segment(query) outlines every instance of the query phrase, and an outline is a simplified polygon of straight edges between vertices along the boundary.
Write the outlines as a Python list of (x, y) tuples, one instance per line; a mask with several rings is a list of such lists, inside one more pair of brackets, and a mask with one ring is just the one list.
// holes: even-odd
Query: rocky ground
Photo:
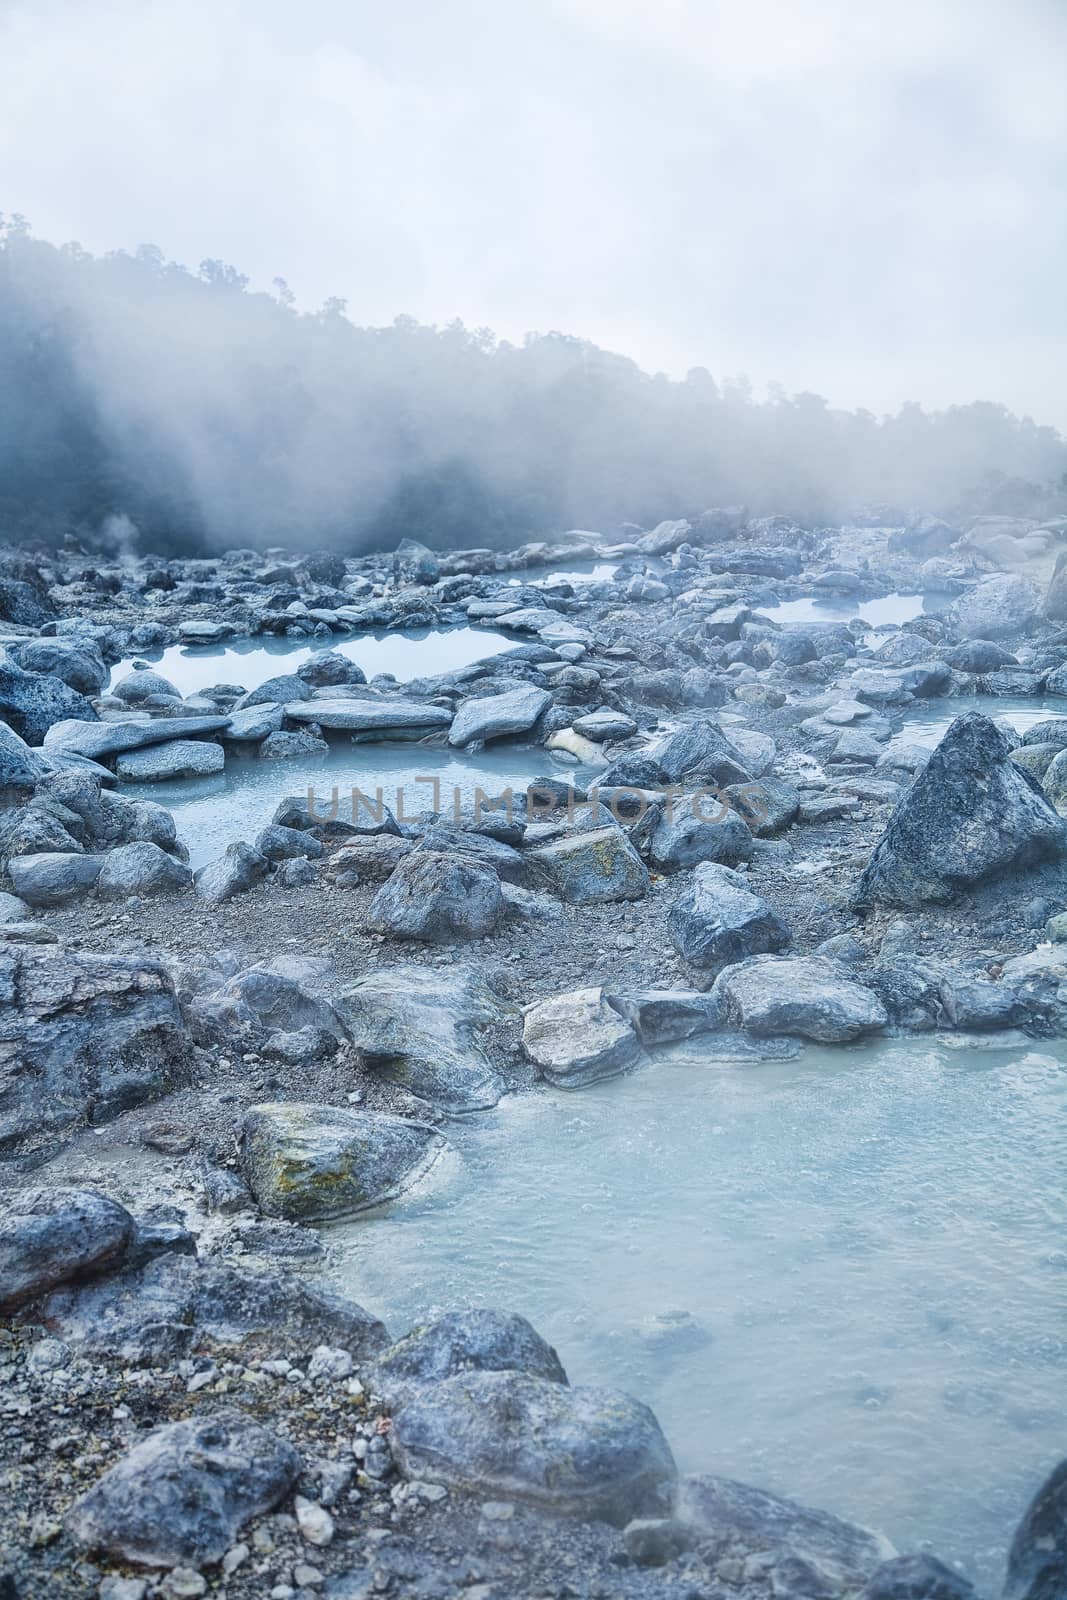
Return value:
[[(644, 1406), (604, 1390), (570, 1390), (554, 1354), (521, 1319), (484, 1311), (400, 1341), (329, 1290), (329, 1259), (314, 1225), (383, 1202), (433, 1169), (454, 1118), (545, 1080), (572, 1089), (639, 1067), (660, 1044), (704, 1033), (717, 1053), (745, 1060), (898, 1031), (977, 1030), (1024, 1038), (1067, 1033), (1067, 721), (1044, 720), (1021, 736), (968, 709), (973, 695), (1067, 698), (1067, 522), (944, 524), (930, 517), (819, 531), (730, 509), (605, 541), (584, 535), (503, 555), (402, 546), (392, 557), (231, 553), (211, 561), (101, 560), (78, 550), (10, 556), (0, 569), (0, 863), (0, 1180), (8, 1210), (0, 1226), (0, 1460), (7, 1514), (0, 1542), (0, 1596), (371, 1595), (473, 1596), (964, 1595), (966, 1582), (925, 1556), (901, 1560), (865, 1531), (716, 1478), (677, 1482), (668, 1446)], [(508, 814), (423, 816), (415, 822), (286, 798), (286, 757), (354, 738), (478, 749), (505, 740), (543, 748), (545, 785)], [(277, 764), (279, 811), (194, 876), (172, 814), (122, 786), (217, 772), (242, 760)], [(402, 685), (365, 676), (331, 645), (363, 630), (461, 623), (509, 634), (515, 648), (474, 667)], [(142, 651), (274, 634), (322, 645), (309, 664), (254, 688), (228, 683), (182, 698), (149, 662), (114, 680), (111, 666)], [(1033, 1599), (1067, 1592), (1066, 1490), (1054, 1479), (1031, 1509), (1012, 1553), (1008, 1592)], [(774, 622), (775, 601), (808, 594), (863, 598), (936, 590), (939, 607), (901, 626)], [(898, 735), (908, 708), (934, 699), (960, 715), (933, 755)], [(507, 577), (590, 558), (617, 563), (608, 581), (508, 585)]]

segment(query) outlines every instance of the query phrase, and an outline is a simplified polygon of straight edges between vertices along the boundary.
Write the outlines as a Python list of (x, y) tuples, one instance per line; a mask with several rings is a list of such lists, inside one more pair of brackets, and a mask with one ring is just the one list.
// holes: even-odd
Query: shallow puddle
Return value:
[(1030, 1496), (1063, 1453), (1063, 1399), (1067, 1369), (1067, 1212), (1062, 1175), (1067, 1154), (1067, 1076), (1062, 1049), (944, 1048), (931, 1039), (836, 1050), (813, 1048), (794, 1064), (715, 1065), (712, 1042), (693, 1041), (643, 1072), (581, 1092), (537, 1091), (449, 1131), (457, 1152), (436, 1183), (377, 1215), (331, 1230), (343, 1256), (343, 1287), (398, 1331), (445, 1310), (483, 1304), (521, 1311), (556, 1345), (573, 1381), (617, 1384), (655, 1408), (683, 1469), (726, 1473), (881, 1528), (904, 1550), (928, 1541), (942, 1559), (960, 1559), (983, 1585), (999, 1584), (1010, 1534)]

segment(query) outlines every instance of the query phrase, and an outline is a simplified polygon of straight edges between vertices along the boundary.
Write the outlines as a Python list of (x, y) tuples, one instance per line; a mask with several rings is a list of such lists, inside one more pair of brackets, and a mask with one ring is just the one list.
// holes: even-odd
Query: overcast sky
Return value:
[(1067, 0), (383, 0), (0, 0), (0, 209), (26, 213), (39, 235), (100, 251), (150, 242), (192, 267), (207, 255), (232, 261), (263, 287), (283, 275), (305, 308), (344, 295), (357, 322), (388, 322), (401, 311), (438, 323), (458, 316), (512, 338), (552, 328), (583, 335), (673, 375), (703, 364), (717, 376), (747, 372), (758, 394), (770, 380), (880, 412), (913, 398), (932, 406), (987, 397), (1067, 429)]

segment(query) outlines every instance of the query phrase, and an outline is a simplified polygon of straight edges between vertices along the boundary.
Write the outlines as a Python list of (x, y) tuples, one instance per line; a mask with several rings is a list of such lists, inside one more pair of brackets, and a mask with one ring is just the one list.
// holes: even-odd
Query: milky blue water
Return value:
[(977, 711), (996, 721), (1001, 721), (1021, 734), (1039, 722), (1067, 718), (1067, 698), (1061, 696), (1033, 697), (999, 697), (987, 695), (972, 695), (919, 701), (909, 707), (903, 719), (899, 738), (901, 742), (935, 748), (955, 718), (971, 711)]
[(723, 1472), (883, 1529), (902, 1550), (928, 1542), (991, 1589), (999, 1584), (1012, 1528), (1041, 1479), (1065, 1453), (1064, 1396), (1067, 1391), (1067, 1082), (1063, 1047), (950, 1048), (931, 1040), (885, 1042), (865, 1048), (811, 1048), (795, 1063), (716, 1065), (712, 1042), (693, 1041), (646, 1070), (584, 1091), (537, 1091), (448, 1130), (457, 1151), (437, 1182), (379, 1214), (333, 1229), (345, 1288), (398, 1332), (436, 1312), (482, 1304), (521, 1311), (555, 1344), (573, 1381), (619, 1384), (652, 1404), (684, 1469)]
[(776, 606), (762, 605), (758, 608), (776, 623), (794, 625), (821, 622), (842, 622), (858, 617), (874, 627), (886, 624), (902, 625), (921, 615), (925, 609), (936, 610), (945, 604), (944, 597), (895, 593), (878, 598), (860, 601), (856, 597), (823, 595), (809, 596), (783, 601)]

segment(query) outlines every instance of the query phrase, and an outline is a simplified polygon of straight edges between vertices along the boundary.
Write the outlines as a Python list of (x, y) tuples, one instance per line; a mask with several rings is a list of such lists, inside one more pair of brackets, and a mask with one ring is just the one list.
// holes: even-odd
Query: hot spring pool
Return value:
[(994, 721), (1001, 720), (1020, 734), (1042, 721), (1067, 719), (1067, 698), (1053, 696), (1034, 698), (999, 697), (987, 695), (973, 695), (919, 701), (908, 707), (897, 738), (903, 743), (934, 748), (957, 717), (976, 710)]
[(776, 606), (762, 605), (757, 609), (776, 623), (793, 626), (809, 623), (845, 622), (857, 616), (873, 627), (889, 624), (904, 625), (926, 611), (940, 609), (946, 602), (944, 596), (893, 593), (882, 597), (861, 601), (848, 596), (814, 595), (783, 601)]
[(683, 1469), (723, 1472), (883, 1529), (902, 1550), (928, 1543), (944, 1560), (960, 1559), (979, 1584), (999, 1587), (1009, 1536), (1031, 1495), (1064, 1452), (1063, 1400), (1067, 1381), (1067, 1052), (1064, 1047), (975, 1048), (925, 1040), (832, 1050), (813, 1047), (792, 1064), (716, 1065), (711, 1041), (692, 1041), (640, 1073), (580, 1092), (541, 1090), (448, 1129), (456, 1150), (425, 1189), (376, 1214), (331, 1230), (345, 1289), (399, 1332), (428, 1315), (479, 1304), (521, 1311), (556, 1345), (573, 1381), (619, 1384), (655, 1408)]

